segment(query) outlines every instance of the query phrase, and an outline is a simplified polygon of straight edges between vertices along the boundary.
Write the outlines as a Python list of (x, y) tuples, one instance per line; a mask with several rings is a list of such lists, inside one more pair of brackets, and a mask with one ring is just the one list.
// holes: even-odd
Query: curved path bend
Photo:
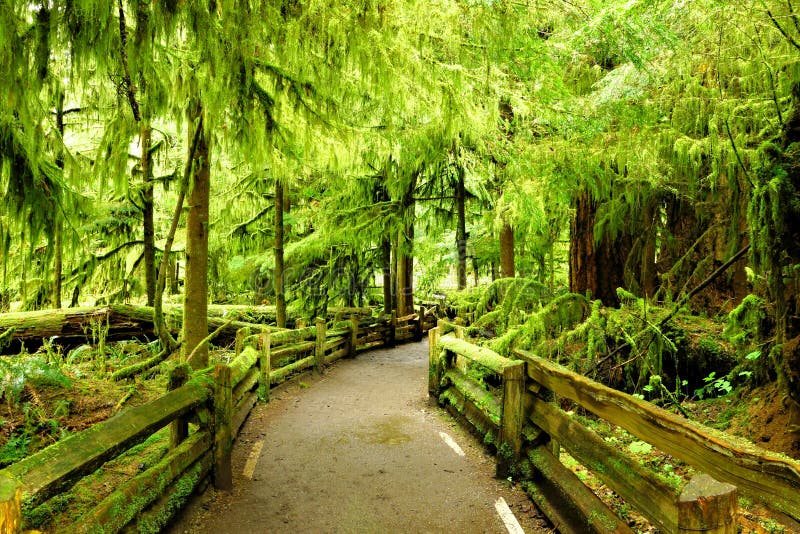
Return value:
[[(525, 494), (506, 481), (494, 479), (494, 460), (475, 439), (454, 422), (446, 413), (429, 403), (427, 393), (427, 341), (363, 354), (354, 359), (338, 361), (322, 377), (307, 375), (273, 390), (271, 403), (255, 407), (239, 436), (233, 450), (234, 490), (228, 493), (208, 489), (194, 499), (169, 532), (174, 534), (193, 533), (520, 533), (550, 532)], [(520, 525), (500, 516), (504, 500)]]

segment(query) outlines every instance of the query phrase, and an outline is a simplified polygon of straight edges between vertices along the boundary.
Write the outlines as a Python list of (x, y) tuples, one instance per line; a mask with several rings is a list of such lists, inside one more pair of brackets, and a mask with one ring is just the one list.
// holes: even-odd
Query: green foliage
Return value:
[(36, 388), (68, 388), (72, 385), (70, 380), (64, 373), (57, 364), (48, 361), (45, 355), (40, 354), (28, 355), (23, 354), (15, 357), (0, 357), (0, 400), (4, 400), (11, 407), (19, 402), (21, 394), (27, 385)]

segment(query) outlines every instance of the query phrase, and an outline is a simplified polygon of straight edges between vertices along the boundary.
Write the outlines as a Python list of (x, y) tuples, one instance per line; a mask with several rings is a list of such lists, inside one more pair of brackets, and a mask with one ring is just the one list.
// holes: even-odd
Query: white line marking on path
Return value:
[(501, 519), (505, 525), (509, 533), (510, 534), (525, 534), (521, 526), (507, 504), (504, 498), (500, 497), (495, 503), (495, 507)]
[(461, 448), (449, 435), (444, 432), (439, 432), (440, 436), (447, 445), (457, 454), (462, 457), (466, 456), (464, 452)]
[(262, 450), (264, 443), (263, 441), (259, 441), (254, 444), (249, 456), (245, 464), (243, 473), (246, 478), (252, 480), (256, 466)]

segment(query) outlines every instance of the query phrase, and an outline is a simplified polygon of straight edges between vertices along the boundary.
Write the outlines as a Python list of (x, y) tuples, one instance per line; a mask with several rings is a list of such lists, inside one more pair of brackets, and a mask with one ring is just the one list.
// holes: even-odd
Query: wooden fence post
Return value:
[(232, 478), (231, 456), (232, 442), (232, 384), (231, 369), (228, 365), (216, 364), (214, 371), (214, 449), (213, 453), (214, 461), (212, 476), (214, 487), (223, 490), (231, 490), (233, 485)]
[(425, 310), (424, 306), (420, 305), (418, 314), (418, 318), (417, 322), (415, 326), (414, 337), (414, 341), (418, 342), (422, 340), (423, 334), (423, 323), (425, 319)]
[(389, 329), (387, 337), (386, 337), (384, 346), (388, 348), (394, 347), (396, 344), (396, 338), (397, 316), (397, 311), (393, 309), (391, 316), (389, 324)]
[(314, 368), (318, 373), (322, 373), (324, 369), (324, 357), (326, 337), (326, 327), (325, 320), (321, 318), (316, 318), (316, 342), (315, 349)]
[(250, 327), (244, 327), (237, 330), (235, 338), (235, 357), (237, 357), (242, 353), (245, 338), (250, 335)]
[(306, 320), (301, 318), (297, 318), (295, 322), (295, 329), (299, 329), (304, 328), (307, 326)]
[(259, 380), (259, 385), (261, 396), (264, 402), (269, 402), (270, 398), (271, 378), (270, 380), (271, 366), (271, 338), (270, 333), (268, 330), (259, 337), (260, 350), (259, 357), (259, 369), (260, 373)]
[(738, 507), (737, 488), (732, 485), (720, 482), (705, 474), (698, 474), (693, 477), (685, 487), (678, 500), (678, 533), (683, 534), (695, 533), (700, 531), (711, 534), (735, 534), (737, 530), (737, 515)]
[[(185, 415), (175, 419), (170, 425), (170, 450), (174, 449), (184, 441), (188, 436), (188, 419)], [(190, 369), (188, 364), (182, 363), (172, 368), (169, 372), (168, 377), (167, 390), (172, 391), (184, 385), (188, 379)]]
[(433, 397), (437, 396), (439, 391), (441, 376), (441, 371), (439, 363), (439, 351), (437, 347), (439, 338), (439, 327), (428, 330), (429, 342), (429, 376), (428, 387), (429, 395)]
[(353, 315), (350, 319), (351, 325), (351, 332), (349, 356), (353, 357), (357, 354), (358, 333), (359, 325), (360, 321), (357, 315)]
[(22, 532), (21, 490), (17, 480), (8, 474), (0, 472), (0, 534), (18, 534)]
[(497, 476), (504, 478), (508, 476), (511, 466), (519, 460), (522, 450), (522, 433), (524, 422), (524, 410), (525, 378), (526, 374), (524, 361), (516, 361), (503, 369), (503, 395), (502, 399), (503, 407), (499, 440), (500, 447), (498, 451)]

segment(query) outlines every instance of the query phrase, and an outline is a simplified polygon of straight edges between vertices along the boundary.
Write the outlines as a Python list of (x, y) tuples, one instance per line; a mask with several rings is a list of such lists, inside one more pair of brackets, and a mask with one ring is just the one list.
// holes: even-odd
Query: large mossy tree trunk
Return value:
[(464, 171), (463, 167), (459, 165), (457, 176), (455, 191), (455, 195), (457, 216), (456, 239), (457, 253), (457, 283), (459, 291), (465, 289), (467, 285), (467, 245), (466, 222), (465, 209), (466, 193), (464, 179)]
[(571, 222), (569, 261), (569, 286), (571, 292), (583, 294), (590, 291), (592, 298), (599, 299), (607, 306), (619, 306), (619, 299), (615, 290), (619, 287), (625, 287), (625, 266), (632, 247), (631, 235), (621, 232), (613, 239), (605, 235), (599, 243), (595, 242), (594, 229), (597, 207), (597, 203), (585, 192), (581, 192), (573, 200), (574, 215)]
[(286, 305), (284, 281), (285, 280), (284, 263), (284, 203), (284, 184), (278, 179), (276, 179), (275, 187), (274, 242), (274, 252), (275, 260), (274, 277), (275, 299), (277, 314), (277, 326), (284, 329), (286, 325)]
[(151, 157), (150, 153), (152, 144), (152, 131), (149, 124), (144, 124), (140, 131), (141, 148), (140, 165), (143, 183), (141, 196), (143, 223), (144, 261), (147, 306), (153, 306), (156, 294), (156, 263), (154, 217), (154, 192), (151, 178), (152, 170)]
[(411, 178), (402, 198), (402, 206), (403, 228), (398, 235), (396, 252), (396, 289), (397, 311), (399, 317), (413, 312), (414, 307), (413, 290), (413, 261), (414, 239), (415, 209), (415, 201), (414, 194), (416, 189), (417, 177), (416, 175)]
[[(207, 335), (207, 316), (208, 294), (207, 283), (210, 177), (210, 146), (204, 125), (198, 135), (196, 149), (194, 156), (193, 182), (188, 199), (188, 212), (186, 226), (186, 257), (183, 338), (182, 350), (184, 361), (190, 355), (194, 354), (189, 363), (195, 370), (208, 366), (208, 346), (197, 347)], [(189, 144), (191, 145), (194, 132), (193, 123), (201, 119), (203, 111), (199, 105), (192, 115), (189, 130)]]
[(500, 269), (502, 278), (512, 278), (516, 276), (515, 267), (515, 253), (514, 249), (515, 245), (513, 228), (509, 222), (504, 219), (500, 232)]

